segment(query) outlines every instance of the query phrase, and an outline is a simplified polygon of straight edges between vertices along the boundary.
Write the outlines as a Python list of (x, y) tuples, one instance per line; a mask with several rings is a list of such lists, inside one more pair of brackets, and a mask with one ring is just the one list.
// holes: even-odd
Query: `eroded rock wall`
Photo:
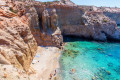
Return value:
[(111, 19), (115, 21), (116, 21), (117, 24), (120, 24), (120, 8), (114, 8), (106, 7), (100, 7), (102, 8), (98, 8), (105, 13), (104, 14), (110, 18)]
[(7, 65), (11, 64), (17, 67), (26, 70), (24, 71), (28, 71), (28, 70), (33, 59), (36, 53), (37, 48), (37, 44), (36, 41), (33, 36), (30, 30), (29, 22), (31, 18), (32, 15), (30, 13), (32, 7), (26, 6), (26, 4), (21, 2), (16, 2), (14, 3), (10, 2), (6, 2), (2, 1), (6, 4), (4, 5), (2, 5), (0, 9), (0, 64), (7, 64)]
[[(51, 4), (52, 2), (46, 3), (36, 2), (36, 4), (34, 4), (34, 6), (36, 9), (38, 15), (39, 21), (39, 28), (36, 28), (37, 31), (36, 32), (32, 32), (34, 33), (34, 37), (36, 38), (38, 45), (49, 46), (55, 46), (60, 48), (62, 45), (63, 41), (63, 37), (62, 37), (60, 28), (58, 24), (59, 24), (59, 17), (57, 13), (55, 8), (48, 9), (46, 5), (47, 4)], [(53, 2), (55, 3), (56, 3), (58, 2)]]
[[(63, 3), (63, 4), (60, 2), (56, 3), (58, 2), (54, 2), (52, 3), (48, 3), (36, 5), (35, 7), (38, 13), (39, 17), (39, 19), (41, 19), (42, 11), (43, 13), (44, 9), (48, 11), (49, 14), (52, 10), (52, 9), (56, 9), (56, 13), (58, 16), (58, 25), (63, 35), (69, 35), (83, 37), (87, 38), (91, 38), (95, 40), (102, 40), (104, 41), (109, 39), (113, 39), (120, 40), (120, 31), (116, 24), (116, 22), (107, 16), (103, 14), (105, 13), (98, 8), (94, 6), (73, 6), (67, 5)], [(49, 16), (51, 16), (50, 14)]]
[(57, 1), (53, 2), (43, 2), (45, 3), (39, 2), (25, 2), (25, 3), (17, 1), (13, 2), (10, 2), (7, 0), (7, 4), (5, 1), (1, 0), (0, 3), (1, 4), (0, 11), (0, 49), (1, 53), (0, 54), (0, 63), (3, 64), (12, 64), (27, 71), (29, 68), (31, 62), (36, 52), (37, 47), (37, 43), (38, 45), (49, 46), (54, 46), (58, 47), (62, 46), (63, 40), (62, 34), (63, 35), (69, 35), (82, 37), (87, 38), (91, 38), (97, 40), (102, 40), (104, 41), (109, 39), (113, 39), (120, 40), (120, 30), (117, 26), (116, 22), (118, 23), (120, 21), (118, 20), (115, 21), (105, 15), (104, 11), (94, 6), (85, 7), (83, 6), (69, 5), (69, 4)]

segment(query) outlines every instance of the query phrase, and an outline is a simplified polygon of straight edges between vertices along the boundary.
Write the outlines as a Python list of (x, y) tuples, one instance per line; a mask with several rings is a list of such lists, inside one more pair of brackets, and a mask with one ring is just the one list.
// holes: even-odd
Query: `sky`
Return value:
[[(120, 9), (120, 0), (70, 0), (79, 5), (92, 5), (100, 7), (102, 6), (107, 7), (119, 7)], [(50, 1), (54, 1), (52, 0), (35, 0), (38, 1), (44, 1), (42, 2)]]

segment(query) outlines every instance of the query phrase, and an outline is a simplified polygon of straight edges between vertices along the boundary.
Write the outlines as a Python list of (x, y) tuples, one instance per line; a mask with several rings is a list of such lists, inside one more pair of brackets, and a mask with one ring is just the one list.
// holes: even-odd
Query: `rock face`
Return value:
[[(102, 11), (98, 8), (94, 6), (90, 6), (86, 7), (82, 6), (73, 6), (57, 3), (58, 4), (54, 3), (48, 3), (39, 5), (36, 6), (35, 4), (35, 7), (38, 13), (39, 17), (39, 19), (42, 18), (42, 12), (47, 13), (45, 12), (49, 13), (44, 16), (48, 16), (43, 20), (39, 20), (42, 22), (44, 22), (44, 24), (46, 24), (45, 21), (48, 23), (47, 25), (51, 24), (49, 20), (48, 21), (46, 20), (50, 17), (49, 16), (51, 17), (50, 12), (54, 9), (56, 9), (56, 13), (58, 17), (58, 25), (62, 33), (62, 35), (69, 35), (82, 37), (87, 38), (91, 38), (95, 40), (100, 40), (105, 41), (109, 39), (111, 39), (120, 40), (120, 31), (118, 27), (117, 26), (116, 22), (110, 18), (104, 15), (104, 12)], [(44, 12), (44, 9), (48, 10)]]
[[(30, 64), (36, 52), (37, 47), (37, 43), (38, 45), (49, 46), (54, 46), (59, 47), (63, 44), (63, 39), (62, 35), (79, 36), (79, 37), (90, 38), (97, 40), (101, 40), (104, 41), (110, 39), (120, 40), (120, 30), (117, 26), (118, 23), (119, 25), (119, 19), (115, 18), (119, 16), (119, 15), (115, 10), (112, 14), (111, 10), (104, 10), (100, 8), (98, 8), (94, 6), (78, 6), (73, 3), (69, 0), (64, 0), (52, 2), (47, 2), (43, 3), (39, 2), (29, 2), (31, 1), (25, 2), (14, 1), (5, 0), (1, 0), (0, 3), (1, 8), (0, 9), (0, 63), (3, 64), (12, 64), (16, 66), (17, 67), (22, 68), (26, 71), (28, 71), (29, 67)], [(116, 16), (110, 16), (114, 14), (116, 14)]]
[[(69, 12), (66, 12), (67, 15), (63, 16), (65, 15), (59, 15), (62, 16), (63, 20), (59, 21), (61, 22), (60, 26), (61, 24), (61, 28), (63, 35), (70, 35), (83, 37), (87, 38), (91, 38), (96, 40), (100, 40), (115, 39), (120, 39), (120, 32), (115, 22), (111, 20), (107, 17), (101, 12), (93, 11), (83, 11), (80, 9), (76, 10), (78, 9), (74, 9), (74, 11), (72, 11), (72, 9), (69, 11), (68, 9)], [(74, 15), (74, 17), (70, 16), (73, 15)]]
[(60, 46), (61, 46), (63, 42), (63, 38), (61, 34), (61, 30), (59, 28), (58, 22), (59, 24), (58, 18), (59, 18), (56, 12), (56, 10), (57, 9), (53, 8), (50, 10), (49, 11), (43, 3), (38, 3), (34, 5), (38, 14), (39, 22), (39, 26), (41, 27), (36, 28), (36, 32), (33, 32), (33, 34), (38, 44), (38, 45), (49, 46), (55, 46), (60, 48)]
[(104, 15), (108, 17), (112, 20), (114, 21), (118, 24), (120, 24), (120, 8), (114, 7), (103, 7), (89, 6), (78, 6), (80, 7), (86, 11), (96, 11), (103, 12)]
[(61, 2), (67, 5), (72, 6), (76, 6), (76, 4), (69, 0), (60, 0)]
[[(32, 61), (37, 49), (37, 45), (36, 41), (31, 33), (29, 26), (29, 16), (27, 16), (27, 13), (29, 13), (29, 11), (27, 11), (23, 8), (24, 7), (19, 5), (24, 5), (24, 3), (15, 3), (3, 2), (6, 3), (6, 6), (2, 6), (0, 9), (0, 64), (12, 64), (17, 67), (26, 70), (24, 71), (28, 71), (30, 65)], [(25, 18), (25, 22), (24, 20)]]
[(98, 8), (105, 13), (104, 14), (110, 18), (111, 19), (115, 21), (116, 21), (117, 24), (120, 24), (120, 8), (114, 8), (106, 7), (100, 7), (102, 8)]
[(30, 2), (31, 1), (36, 1), (34, 0), (12, 0), (15, 1), (22, 1), (22, 2), (26, 1)]

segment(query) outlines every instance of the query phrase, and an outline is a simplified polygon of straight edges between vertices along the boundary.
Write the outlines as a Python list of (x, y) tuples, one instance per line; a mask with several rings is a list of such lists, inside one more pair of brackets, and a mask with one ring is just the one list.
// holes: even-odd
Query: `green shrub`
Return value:
[(9, 10), (14, 13), (17, 13), (19, 11), (17, 10), (13, 10), (13, 8), (10, 8)]
[(103, 22), (109, 22), (105, 19), (103, 19)]

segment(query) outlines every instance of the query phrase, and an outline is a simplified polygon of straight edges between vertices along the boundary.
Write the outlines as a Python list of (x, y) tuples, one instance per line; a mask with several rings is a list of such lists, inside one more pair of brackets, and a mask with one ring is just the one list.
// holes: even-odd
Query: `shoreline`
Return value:
[[(29, 72), (27, 75), (25, 71), (18, 69), (12, 65), (5, 65), (1, 64), (0, 67), (0, 72), (1, 70), (0, 76), (0, 80), (52, 80), (56, 80), (57, 77), (57, 80), (61, 80), (59, 76), (58, 75), (58, 74), (60, 70), (60, 65), (59, 61), (61, 57), (61, 49), (60, 49), (56, 47), (42, 47), (38, 46), (38, 49), (36, 54), (30, 66)], [(51, 76), (51, 79), (50, 78)]]
[(61, 56), (61, 49), (59, 49), (55, 47), (38, 47), (37, 53), (34, 59), (33, 60), (32, 64), (31, 65), (31, 66), (35, 72), (35, 74), (31, 74), (29, 78), (31, 79), (29, 80), (55, 80), (57, 77), (58, 79), (57, 74), (59, 73), (60, 65), (59, 61)]

